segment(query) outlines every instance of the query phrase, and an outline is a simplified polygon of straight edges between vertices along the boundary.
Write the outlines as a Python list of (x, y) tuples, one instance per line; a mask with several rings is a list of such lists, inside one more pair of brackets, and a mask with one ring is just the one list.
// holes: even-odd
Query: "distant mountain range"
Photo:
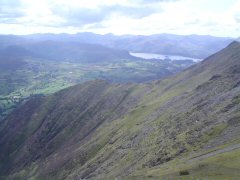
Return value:
[[(144, 59), (131, 55), (130, 50), (130, 42), (134, 45), (133, 38), (137, 42), (144, 40), (148, 41), (152, 38), (159, 41), (161, 40), (160, 35), (155, 37), (145, 36), (115, 36), (111, 34), (105, 35), (99, 35), (91, 33), (80, 33), (75, 35), (65, 34), (38, 34), (22, 36), (6, 35), (0, 35), (0, 120), (16, 107), (17, 104), (30, 96), (37, 94), (47, 94), (52, 93), (64, 88), (93, 79), (103, 79), (112, 82), (144, 82), (163, 78), (176, 73), (195, 63), (191, 58), (182, 57), (179, 59), (172, 60), (162, 55), (163, 59)], [(155, 48), (158, 48), (161, 43), (156, 42)], [(146, 46), (141, 51), (148, 50)]]
[(109, 48), (120, 49), (135, 52), (156, 53), (170, 55), (179, 55), (189, 57), (202, 59), (218, 51), (234, 40), (233, 38), (217, 37), (201, 35), (184, 35), (162, 34), (151, 35), (147, 36), (139, 35), (126, 35), (118, 36), (111, 34), (102, 35), (91, 33), (79, 33), (77, 34), (37, 34), (21, 36), (3, 36), (5, 35), (0, 36), (0, 48), (7, 45), (20, 45), (39, 42), (53, 41), (58, 42), (74, 42), (92, 44), (97, 44), (102, 45)]
[(63, 61), (87, 63), (93, 63), (91, 62), (97, 63), (113, 61), (118, 61), (124, 59), (141, 59), (136, 57), (132, 56), (125, 50), (121, 50), (105, 47), (101, 45), (94, 44), (90, 44), (75, 42), (71, 42), (53, 41), (49, 40), (49, 41), (31, 42), (19, 44), (19, 43), (14, 44), (6, 46), (6, 44), (0, 51), (0, 56), (5, 57), (13, 57), (17, 58), (24, 57), (40, 58), (50, 60), (59, 61)]
[(33, 98), (11, 113), (0, 125), (0, 177), (8, 179), (111, 179), (119, 178), (134, 179), (183, 179), (187, 178), (194, 179), (220, 178), (233, 179), (239, 179), (240, 147), (240, 113), (240, 43), (235, 41), (222, 50), (210, 56), (198, 64), (194, 65), (180, 73), (166, 79), (140, 84), (111, 84), (105, 81), (99, 80), (92, 81), (65, 89), (49, 96), (41, 96)]
[(57, 40), (61, 39), (63, 41), (73, 41), (89, 43), (98, 44), (114, 48), (137, 52), (156, 53), (170, 55), (179, 55), (188, 57), (199, 58), (205, 58), (210, 55), (218, 51), (223, 48), (233, 40), (233, 38), (228, 38), (218, 37), (199, 35), (186, 35), (160, 34), (146, 36), (140, 35), (132, 35), (116, 36), (112, 34), (100, 35), (95, 34), (91, 33), (79, 33), (74, 35), (64, 34), (57, 35), (53, 34), (42, 34), (29, 36), (25, 36), (28, 38), (39, 41), (40, 40)]

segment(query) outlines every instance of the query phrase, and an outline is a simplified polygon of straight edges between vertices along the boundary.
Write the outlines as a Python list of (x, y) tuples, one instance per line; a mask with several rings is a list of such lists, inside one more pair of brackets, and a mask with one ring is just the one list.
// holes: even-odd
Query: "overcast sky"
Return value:
[(65, 33), (90, 32), (98, 33), (102, 34), (111, 33), (120, 35), (125, 34), (157, 34), (162, 33), (185, 34), (206, 34), (218, 36), (240, 37), (240, 0), (0, 0), (0, 34), (20, 34), (43, 33), (51, 32), (52, 33)]

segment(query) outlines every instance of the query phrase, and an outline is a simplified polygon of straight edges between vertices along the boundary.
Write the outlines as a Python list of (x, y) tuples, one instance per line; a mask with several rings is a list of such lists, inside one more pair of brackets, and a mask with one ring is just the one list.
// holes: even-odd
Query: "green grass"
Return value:
[[(237, 179), (240, 175), (240, 149), (236, 149), (228, 152), (222, 153), (217, 154), (202, 160), (189, 161), (192, 157), (178, 158), (164, 164), (165, 165), (155, 167), (150, 169), (145, 168), (135, 172), (129, 177), (130, 179), (141, 178), (146, 178), (150, 177), (154, 179), (211, 179), (209, 180)], [(205, 154), (204, 151), (201, 153)]]

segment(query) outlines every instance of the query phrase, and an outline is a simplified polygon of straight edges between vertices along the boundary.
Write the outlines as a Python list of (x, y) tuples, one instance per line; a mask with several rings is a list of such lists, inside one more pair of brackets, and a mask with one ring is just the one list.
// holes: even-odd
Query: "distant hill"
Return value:
[(0, 50), (0, 69), (3, 70), (15, 70), (21, 67), (27, 63), (22, 59), (30, 53), (25, 49), (21, 47), (14, 45), (10, 45), (5, 47), (1, 49)]
[(229, 38), (221, 38), (209, 36), (191, 35), (184, 36), (167, 34), (159, 34), (161, 35), (142, 36), (138, 36), (130, 38), (125, 38), (116, 43), (115, 47), (119, 48), (128, 49), (134, 52), (146, 52), (163, 54), (178, 55), (189, 57), (198, 58), (202, 59), (218, 51), (223, 48), (233, 40)]
[(195, 58), (205, 58), (210, 55), (218, 51), (223, 48), (233, 40), (233, 38), (216, 37), (212, 36), (202, 35), (185, 35), (163, 34), (159, 34), (146, 36), (140, 35), (129, 35), (117, 36), (112, 34), (100, 35), (92, 33), (80, 33), (72, 35), (66, 34), (37, 34), (24, 36), (27, 40), (42, 41), (49, 40), (69, 42), (68, 41), (82, 42), (85, 43), (100, 44), (108, 47), (126, 50), (136, 52), (157, 53), (169, 55), (178, 55)]
[(20, 45), (26, 43), (27, 43), (28, 40), (25, 38), (20, 36), (14, 35), (0, 35), (0, 49), (4, 48), (10, 45)]
[(24, 48), (31, 52), (33, 56), (50, 60), (60, 61), (81, 62), (91, 63), (110, 62), (117, 61), (125, 59), (140, 59), (130, 55), (126, 50), (121, 50), (105, 47), (101, 45), (74, 42), (70, 42), (48, 41), (40, 41), (42, 42), (38, 42), (25, 45)]
[(14, 57), (2, 56), (0, 56), (0, 70), (15, 70), (21, 67), (27, 63), (23, 60), (24, 59)]
[(239, 179), (240, 147), (239, 137), (240, 133), (240, 43), (235, 41), (225, 48), (201, 62), (172, 77), (143, 84), (111, 84), (101, 80), (92, 81), (65, 89), (49, 96), (41, 97), (36, 97), (27, 102), (17, 109), (0, 124), (0, 177), (12, 179), (23, 179), (27, 178), (44, 179), (112, 179), (116, 178), (137, 179), (182, 179), (189, 178), (194, 179), (219, 178), (234, 179)]
[(5, 47), (1, 49), (0, 50), (0, 54), (1, 56), (16, 57), (23, 57), (31, 55), (31, 52), (27, 50), (25, 50), (27, 49), (19, 45), (10, 45)]
[(103, 45), (92, 44), (73, 42), (51, 41), (46, 41), (34, 42), (35, 41), (21, 44), (13, 43), (13, 45), (4, 46), (0, 51), (0, 57), (7, 57), (16, 58), (25, 57), (40, 58), (48, 60), (61, 61), (77, 62), (86, 63), (95, 63), (110, 62), (128, 59), (141, 59), (130, 55), (128, 51), (115, 49), (102, 46)]
[(0, 48), (10, 45), (21, 45), (32, 43), (43, 43), (47, 41), (58, 42), (66, 42), (64, 43), (76, 42), (86, 44), (95, 44), (102, 45), (109, 48), (125, 50), (135, 52), (156, 53), (170, 55), (179, 55), (189, 57), (202, 59), (218, 51), (234, 40), (233, 38), (223, 37), (217, 37), (205, 35), (185, 35), (163, 34), (158, 34), (146, 36), (142, 35), (127, 35), (117, 36), (112, 34), (108, 34), (102, 35), (92, 33), (84, 32), (85, 33), (69, 34), (36, 34), (20, 36), (8, 35), (0, 35)]

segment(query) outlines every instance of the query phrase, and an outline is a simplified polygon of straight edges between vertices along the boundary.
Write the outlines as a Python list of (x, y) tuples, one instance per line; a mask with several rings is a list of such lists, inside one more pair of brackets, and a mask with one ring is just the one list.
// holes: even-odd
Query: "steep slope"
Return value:
[[(76, 142), (81, 143), (91, 136), (91, 132), (93, 131), (105, 121), (111, 121), (112, 119), (116, 119), (124, 115), (127, 111), (135, 106), (138, 101), (138, 96), (142, 93), (141, 89), (137, 94), (131, 95), (135, 85), (111, 85), (104, 81), (96, 80), (82, 85), (73, 87), (59, 92), (49, 97), (37, 97), (31, 101), (28, 102), (9, 116), (9, 120), (4, 121), (1, 125), (1, 138), (0, 142), (1, 146), (1, 172), (8, 172), (8, 168), (13, 166), (17, 169), (22, 168), (26, 165), (40, 158), (45, 158), (57, 150), (63, 151), (65, 155), (67, 149), (71, 146), (76, 150), (77, 146)], [(63, 165), (68, 159), (76, 154), (74, 152), (69, 154), (69, 157), (61, 159), (59, 163)], [(11, 158), (14, 153), (15, 158)]]
[[(198, 64), (191, 67), (175, 76), (166, 79), (144, 84), (111, 85), (103, 81), (95, 81), (69, 88), (47, 97), (40, 97), (27, 102), (10, 115), (0, 126), (0, 159), (1, 165), (0, 171), (3, 178), (27, 178), (34, 177), (38, 179), (102, 179), (119, 177), (138, 178), (162, 178), (179, 179), (183, 174), (185, 178), (202, 178), (208, 176), (217, 178), (222, 177), (235, 178), (239, 176), (238, 166), (240, 161), (237, 157), (239, 144), (240, 130), (240, 43), (234, 41), (229, 46)], [(235, 158), (234, 164), (229, 165), (228, 157)], [(198, 164), (201, 159), (203, 164)]]

